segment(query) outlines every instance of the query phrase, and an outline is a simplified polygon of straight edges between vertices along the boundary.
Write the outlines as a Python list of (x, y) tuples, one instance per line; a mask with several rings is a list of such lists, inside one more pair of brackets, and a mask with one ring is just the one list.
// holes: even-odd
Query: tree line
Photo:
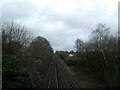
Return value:
[[(98, 24), (94, 30), (92, 32), (88, 41), (86, 41), (86, 42), (81, 39), (76, 39), (75, 43), (75, 47), (77, 51), (75, 52), (64, 52), (65, 51), (56, 52), (56, 54), (60, 56), (68, 65), (72, 65), (72, 66), (76, 67), (89, 75), (98, 81), (106, 87), (119, 87), (120, 85), (120, 61), (119, 48), (120, 39), (119, 35), (116, 34), (116, 36), (111, 34), (110, 33), (110, 28), (108, 27), (104, 24)], [(74, 55), (73, 57), (69, 57), (69, 54), (72, 53)]]
[(12, 22), (10, 23), (2, 23), (1, 30), (2, 28), (2, 87), (5, 88), (38, 88), (42, 86), (39, 86), (43, 83), (44, 79), (49, 67), (51, 60), (52, 60), (53, 50), (48, 40), (43, 37), (40, 36), (34, 37), (32, 35), (28, 30), (28, 29), (21, 25)]

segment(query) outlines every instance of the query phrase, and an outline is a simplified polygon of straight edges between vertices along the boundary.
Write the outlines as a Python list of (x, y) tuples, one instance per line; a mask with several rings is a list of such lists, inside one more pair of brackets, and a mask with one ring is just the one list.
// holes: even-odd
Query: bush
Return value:
[(3, 67), (2, 65), (3, 69), (2, 74), (3, 74), (3, 78), (2, 82), (3, 88), (23, 88), (32, 87), (32, 83), (30, 77), (31, 73), (30, 69), (26, 68), (28, 67), (23, 67), (23, 65), (21, 65), (20, 60), (16, 59), (11, 59), (5, 58), (7, 59), (3, 59)]

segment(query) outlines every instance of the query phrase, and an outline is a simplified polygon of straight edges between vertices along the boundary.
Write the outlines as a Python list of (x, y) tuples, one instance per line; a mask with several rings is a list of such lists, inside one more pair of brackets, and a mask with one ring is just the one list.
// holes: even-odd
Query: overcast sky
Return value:
[(0, 9), (2, 8), (2, 20), (5, 21), (13, 21), (23, 25), (30, 29), (33, 34), (37, 36), (39, 35), (44, 37), (48, 39), (50, 42), (54, 50), (66, 50), (70, 51), (71, 50), (75, 50), (74, 45), (75, 40), (78, 38), (79, 38), (85, 41), (89, 39), (89, 36), (91, 32), (91, 30), (95, 28), (98, 23), (102, 23), (111, 28), (111, 32), (117, 32), (118, 24), (118, 1), (120, 0), (1, 0), (2, 7), (0, 4)]

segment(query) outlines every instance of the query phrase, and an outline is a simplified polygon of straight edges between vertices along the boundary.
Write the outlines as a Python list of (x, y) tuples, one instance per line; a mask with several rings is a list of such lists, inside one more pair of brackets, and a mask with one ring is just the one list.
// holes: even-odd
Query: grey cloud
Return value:
[(98, 16), (97, 12), (95, 16), (94, 14), (96, 13), (92, 12), (95, 13), (90, 15), (87, 13), (88, 14), (84, 13), (78, 13), (81, 11), (74, 12), (70, 14), (65, 15), (61, 15), (56, 12), (49, 7), (46, 7), (46, 8), (39, 12), (39, 14), (40, 14), (47, 17), (48, 21), (55, 22), (59, 21), (63, 21), (67, 27), (74, 28), (72, 29), (85, 28), (89, 28), (91, 26), (96, 24), (96, 21), (98, 24), (98, 21), (99, 23), (102, 17), (101, 18), (97, 18), (100, 17), (100, 15)]
[(30, 2), (6, 2), (2, 3), (2, 18), (7, 20), (8, 18), (8, 20), (11, 19), (15, 20), (16, 19), (20, 19), (21, 18), (22, 19), (30, 17), (33, 13), (34, 11), (35, 13), (35, 9)]
[[(85, 11), (78, 9), (67, 14), (61, 14), (57, 13), (54, 9), (49, 6), (49, 5), (44, 8), (37, 9), (29, 2), (19, 2), (21, 3), (15, 2), (13, 2), (9, 3), (5, 3), (3, 6), (3, 14), (2, 14), (4, 18), (11, 19), (11, 18), (16, 19), (14, 20), (23, 24), (27, 27), (30, 28), (34, 35), (40, 35), (48, 39), (55, 50), (74, 50), (74, 43), (77, 38), (81, 38), (83, 40), (88, 40), (89, 36), (91, 32), (91, 29), (94, 29), (97, 23), (104, 23), (108, 25), (111, 25), (112, 29), (115, 29), (116, 26), (115, 26), (117, 18), (116, 17), (116, 11), (114, 12), (115, 14), (108, 18), (107, 19), (107, 14), (102, 7), (102, 4), (100, 7), (96, 6), (93, 9)], [(99, 5), (99, 4), (100, 3), (96, 4)], [(97, 2), (96, 0), (95, 2)]]

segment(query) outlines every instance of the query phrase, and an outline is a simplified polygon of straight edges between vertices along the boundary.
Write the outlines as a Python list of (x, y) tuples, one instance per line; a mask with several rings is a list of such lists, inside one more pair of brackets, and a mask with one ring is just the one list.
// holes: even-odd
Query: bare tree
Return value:
[(3, 55), (5, 51), (7, 55), (8, 52), (8, 55), (15, 54), (17, 53), (15, 52), (23, 51), (23, 50), (29, 43), (32, 38), (30, 34), (29, 32), (28, 34), (28, 30), (23, 26), (17, 24), (13, 22), (9, 23), (3, 23), (2, 26), (2, 42), (3, 48), (2, 46), (3, 50)]
[(24, 64), (26, 64), (25, 60), (26, 62), (25, 54), (26, 48), (28, 45), (31, 39), (32, 39), (30, 33), (28, 33), (28, 30), (22, 26), (12, 22), (10, 23), (2, 23), (2, 28), (1, 26), (2, 32), (2, 56), (3, 54), (2, 59), (2, 75), (3, 73), (2, 82), (3, 88), (18, 87), (32, 87), (32, 83), (30, 79), (30, 68), (28, 69), (26, 65)]
[(94, 43), (94, 47), (96, 47), (96, 50), (103, 51), (101, 50), (105, 50), (106, 46), (106, 44), (109, 42), (107, 41), (109, 37), (109, 32), (110, 28), (106, 27), (105, 24), (98, 24), (94, 31), (92, 33), (92, 41), (90, 42)]
[(75, 47), (77, 50), (78, 51), (82, 52), (84, 49), (84, 42), (82, 40), (78, 39), (75, 41)]

